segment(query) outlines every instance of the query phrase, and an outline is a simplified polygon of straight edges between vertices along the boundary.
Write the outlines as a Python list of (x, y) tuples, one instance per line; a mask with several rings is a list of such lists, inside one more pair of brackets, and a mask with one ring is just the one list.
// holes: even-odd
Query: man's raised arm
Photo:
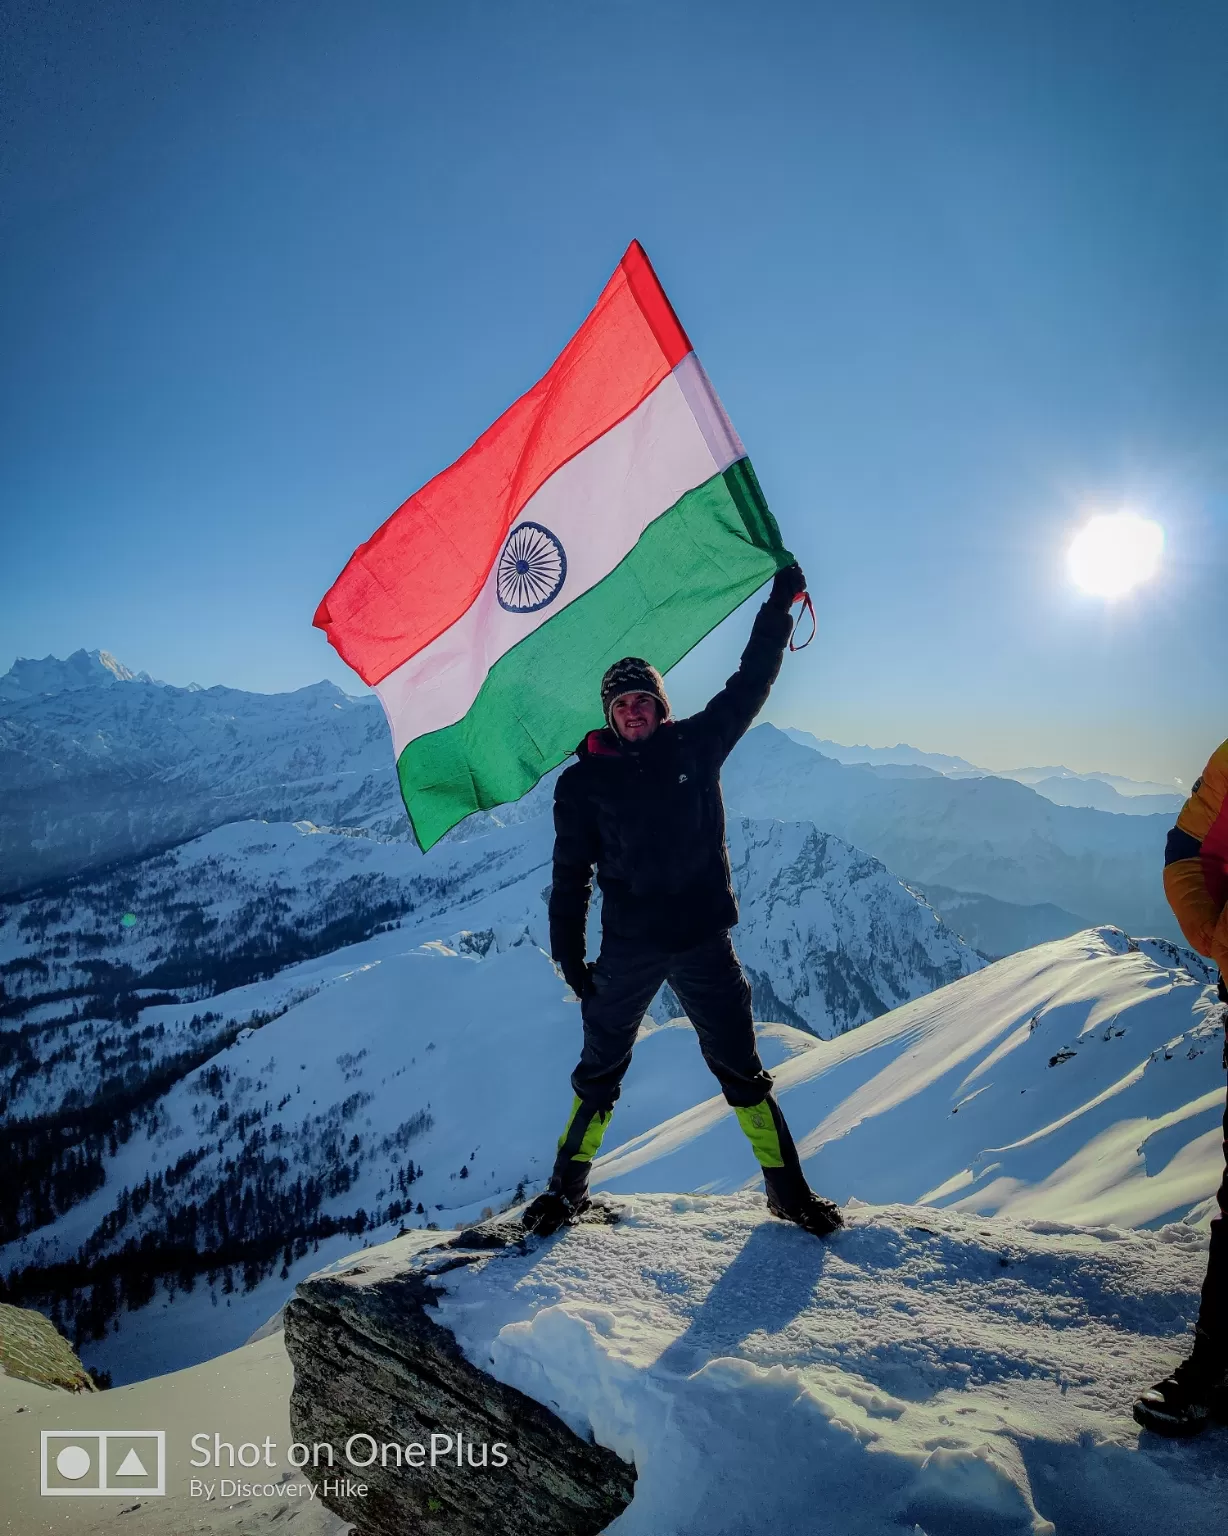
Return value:
[(737, 670), (696, 718), (711, 730), (718, 741), (721, 757), (725, 757), (748, 728), (762, 707), (779, 672), (783, 655), (792, 629), (790, 610), (793, 601), (805, 591), (805, 578), (798, 564), (777, 571), (769, 596), (760, 608)]

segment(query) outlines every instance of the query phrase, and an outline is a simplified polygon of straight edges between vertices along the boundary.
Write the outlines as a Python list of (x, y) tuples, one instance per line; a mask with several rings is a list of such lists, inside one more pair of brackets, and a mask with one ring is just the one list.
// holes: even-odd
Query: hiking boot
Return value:
[(545, 1236), (551, 1235), (565, 1225), (574, 1225), (581, 1215), (591, 1204), (587, 1195), (581, 1195), (574, 1201), (558, 1191), (547, 1189), (529, 1204), (523, 1213), (522, 1224), (525, 1232)]
[(830, 1235), (844, 1225), (842, 1213), (834, 1202), (808, 1191), (797, 1203), (782, 1204), (769, 1192), (767, 1202), (769, 1212), (780, 1219), (791, 1221), (816, 1236), (823, 1237)]
[(1133, 1418), (1145, 1428), (1168, 1437), (1188, 1437), (1201, 1433), (1212, 1417), (1228, 1417), (1228, 1346), (1214, 1343), (1206, 1334), (1196, 1334), (1193, 1352), (1170, 1375), (1143, 1393), (1133, 1404)]

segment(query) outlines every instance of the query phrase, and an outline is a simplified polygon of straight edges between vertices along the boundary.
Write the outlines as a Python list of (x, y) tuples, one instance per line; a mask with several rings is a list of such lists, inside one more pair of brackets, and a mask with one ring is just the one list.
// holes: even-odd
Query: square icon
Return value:
[(160, 1430), (45, 1430), (41, 1432), (41, 1491), (44, 1496), (123, 1496), (134, 1493), (155, 1496), (165, 1495), (165, 1432)]

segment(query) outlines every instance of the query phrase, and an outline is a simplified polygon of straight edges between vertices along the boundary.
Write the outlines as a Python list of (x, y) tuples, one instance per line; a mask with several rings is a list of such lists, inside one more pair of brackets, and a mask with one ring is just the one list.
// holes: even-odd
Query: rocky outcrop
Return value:
[(73, 1350), (49, 1320), (41, 1312), (0, 1303), (0, 1366), (7, 1375), (42, 1385), (77, 1392), (93, 1392), (97, 1390), (92, 1379)]
[(412, 1244), (394, 1244), (342, 1273), (317, 1275), (300, 1284), (284, 1311), (285, 1339), (296, 1377), (290, 1403), (293, 1439), (307, 1446), (331, 1446), (332, 1470), (324, 1452), (315, 1472), (325, 1504), (357, 1526), (359, 1536), (478, 1536), (588, 1536), (605, 1528), (630, 1502), (636, 1471), (612, 1451), (582, 1439), (540, 1403), (486, 1375), (465, 1358), (452, 1335), (430, 1316), (448, 1272), (467, 1265), (497, 1263), (516, 1232), (489, 1225), (414, 1254)]

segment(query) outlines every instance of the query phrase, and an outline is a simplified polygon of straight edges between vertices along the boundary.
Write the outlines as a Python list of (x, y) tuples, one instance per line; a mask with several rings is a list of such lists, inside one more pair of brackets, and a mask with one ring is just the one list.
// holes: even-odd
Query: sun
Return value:
[(1160, 525), (1131, 512), (1093, 515), (1076, 533), (1069, 547), (1067, 561), (1070, 578), (1084, 592), (1109, 599), (1122, 597), (1153, 577), (1158, 569), (1164, 543), (1164, 533)]

